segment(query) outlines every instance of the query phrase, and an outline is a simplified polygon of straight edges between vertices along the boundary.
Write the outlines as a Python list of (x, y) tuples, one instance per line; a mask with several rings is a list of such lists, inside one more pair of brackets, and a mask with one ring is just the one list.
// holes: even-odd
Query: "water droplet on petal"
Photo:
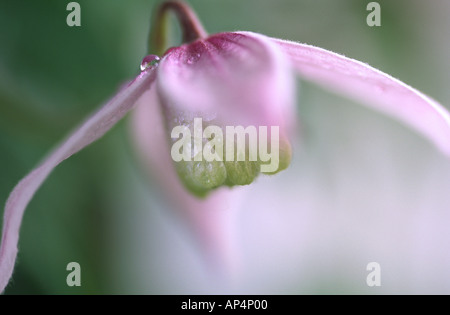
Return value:
[(141, 71), (154, 67), (160, 62), (160, 57), (156, 55), (146, 55), (148, 56), (144, 57), (141, 63), (140, 67)]

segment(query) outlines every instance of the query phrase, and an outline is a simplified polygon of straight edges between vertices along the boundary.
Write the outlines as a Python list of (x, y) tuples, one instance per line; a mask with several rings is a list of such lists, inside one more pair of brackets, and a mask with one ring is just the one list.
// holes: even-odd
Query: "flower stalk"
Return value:
[(167, 46), (167, 39), (168, 13), (174, 13), (180, 25), (182, 32), (182, 43), (189, 43), (196, 40), (206, 38), (208, 35), (196, 14), (186, 3), (179, 1), (167, 1), (162, 3), (157, 11), (154, 21), (149, 34), (149, 52), (152, 52), (158, 55), (163, 55)]

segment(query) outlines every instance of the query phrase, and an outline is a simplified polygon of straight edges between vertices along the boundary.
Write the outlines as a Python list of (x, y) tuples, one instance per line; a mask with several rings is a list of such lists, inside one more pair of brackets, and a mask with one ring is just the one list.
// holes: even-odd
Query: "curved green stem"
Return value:
[(184, 44), (199, 39), (208, 37), (208, 35), (194, 11), (183, 1), (166, 1), (162, 3), (157, 11), (156, 17), (152, 28), (149, 35), (149, 52), (155, 53), (158, 55), (162, 55), (167, 47), (166, 34), (168, 12), (173, 12), (179, 21), (182, 32), (182, 40)]

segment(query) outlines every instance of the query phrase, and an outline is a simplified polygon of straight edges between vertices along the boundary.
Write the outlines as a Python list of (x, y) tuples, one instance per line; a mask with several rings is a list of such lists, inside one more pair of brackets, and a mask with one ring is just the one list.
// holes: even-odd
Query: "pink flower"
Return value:
[[(183, 45), (167, 50), (160, 59), (153, 56), (144, 58), (143, 71), (97, 112), (89, 118), (14, 188), (6, 204), (4, 216), (0, 254), (0, 291), (4, 290), (12, 274), (16, 258), (20, 224), (26, 207), (36, 191), (53, 169), (64, 160), (82, 149), (102, 136), (140, 102), (134, 117), (135, 140), (144, 162), (157, 170), (163, 191), (170, 192), (175, 205), (193, 225), (201, 240), (217, 259), (231, 259), (225, 252), (229, 251), (224, 223), (234, 206), (237, 189), (224, 187), (251, 183), (259, 172), (250, 161), (231, 163), (174, 164), (169, 154), (170, 132), (163, 128), (181, 124), (191, 127), (193, 118), (198, 117), (223, 125), (279, 126), (281, 138), (280, 170), (287, 167), (290, 157), (289, 136), (295, 129), (295, 105), (294, 72), (306, 79), (342, 94), (390, 115), (407, 124), (433, 142), (445, 154), (450, 155), (450, 115), (439, 103), (404, 83), (363, 63), (320, 48), (274, 38), (250, 32), (232, 32), (207, 35), (191, 10), (184, 3), (168, 1), (161, 6), (159, 17), (163, 18), (168, 10), (172, 10), (177, 14), (183, 29)], [(161, 26), (163, 21), (156, 22), (154, 42), (160, 51), (163, 47)], [(200, 195), (209, 195), (204, 199), (196, 198), (190, 192)]]

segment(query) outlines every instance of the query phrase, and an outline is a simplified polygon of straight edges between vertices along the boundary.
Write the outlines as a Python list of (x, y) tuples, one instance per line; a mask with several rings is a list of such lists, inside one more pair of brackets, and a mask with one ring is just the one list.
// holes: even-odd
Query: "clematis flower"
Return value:
[[(16, 258), (20, 224), (27, 205), (42, 183), (57, 165), (101, 137), (132, 109), (138, 106), (133, 117), (135, 140), (143, 162), (156, 170), (161, 188), (171, 196), (176, 207), (193, 226), (200, 239), (209, 250), (216, 253), (215, 259), (233, 259), (223, 253), (231, 251), (226, 236), (228, 212), (234, 211), (239, 189), (228, 187), (251, 184), (258, 174), (262, 161), (220, 162), (173, 162), (170, 156), (171, 128), (177, 124), (192, 129), (195, 117), (200, 117), (209, 125), (276, 126), (280, 127), (280, 165), (277, 172), (287, 168), (291, 154), (289, 138), (295, 130), (295, 103), (294, 74), (367, 105), (405, 123), (429, 139), (446, 155), (450, 155), (450, 116), (444, 107), (429, 97), (402, 82), (363, 63), (323, 49), (250, 32), (230, 32), (208, 35), (191, 9), (182, 2), (167, 1), (161, 5), (152, 38), (156, 55), (148, 55), (142, 62), (141, 73), (79, 127), (15, 187), (9, 197), (5, 207), (0, 254), (0, 291), (3, 291), (12, 275)], [(179, 19), (183, 32), (183, 45), (164, 50), (164, 19), (168, 11), (173, 11)]]

